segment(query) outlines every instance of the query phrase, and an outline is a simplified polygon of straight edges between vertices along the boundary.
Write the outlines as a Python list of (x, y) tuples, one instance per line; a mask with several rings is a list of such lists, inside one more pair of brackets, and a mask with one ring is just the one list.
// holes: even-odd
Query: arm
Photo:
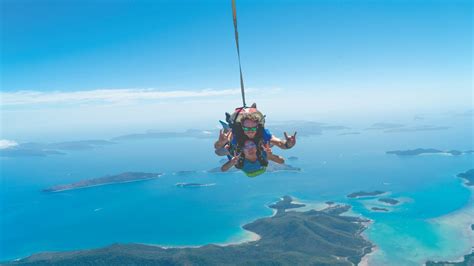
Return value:
[(215, 149), (219, 149), (223, 147), (231, 140), (232, 136), (231, 132), (225, 132), (222, 130), (221, 129), (219, 133), (219, 137), (218, 139), (214, 144)]
[(288, 136), (286, 132), (284, 132), (285, 140), (282, 140), (272, 135), (271, 140), (270, 138), (270, 143), (282, 149), (289, 149), (293, 147), (296, 143), (296, 136), (297, 132), (292, 136)]
[(221, 166), (221, 171), (223, 172), (227, 171), (236, 164), (231, 160), (231, 161), (226, 162), (225, 164)]
[(271, 149), (269, 145), (267, 144), (263, 146), (263, 148), (265, 151), (267, 155), (267, 159), (273, 161), (277, 163), (282, 164), (284, 163), (284, 158), (283, 158), (280, 156), (273, 154)]
[(283, 157), (276, 155), (273, 154), (269, 155), (267, 154), (268, 161), (269, 160), (273, 161), (279, 164), (283, 164), (285, 162)]
[(221, 167), (221, 171), (224, 172), (228, 170), (236, 164), (239, 158), (239, 155), (234, 155), (234, 157), (223, 165)]
[(270, 143), (273, 145), (277, 146), (282, 149), (287, 149), (285, 145), (285, 141), (282, 140), (274, 136), (272, 136), (271, 140), (270, 138)]

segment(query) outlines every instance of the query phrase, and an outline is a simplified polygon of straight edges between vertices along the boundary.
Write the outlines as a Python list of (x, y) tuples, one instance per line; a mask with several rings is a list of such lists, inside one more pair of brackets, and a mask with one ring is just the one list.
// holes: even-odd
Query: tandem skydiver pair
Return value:
[(285, 131), (285, 140), (280, 139), (271, 134), (269, 130), (265, 128), (265, 116), (259, 111), (255, 103), (250, 107), (244, 107), (236, 108), (232, 115), (226, 113), (226, 121), (220, 121), (223, 127), (219, 134), (219, 138), (214, 145), (217, 155), (222, 156), (227, 156), (229, 160), (221, 167), (221, 171), (226, 171), (233, 167), (242, 170), (248, 177), (255, 177), (265, 172), (268, 165), (268, 161), (272, 161), (276, 163), (283, 164), (285, 159), (280, 156), (273, 154), (271, 146), (277, 146), (283, 149), (291, 149), (296, 143), (296, 133), (292, 136), (288, 136)]

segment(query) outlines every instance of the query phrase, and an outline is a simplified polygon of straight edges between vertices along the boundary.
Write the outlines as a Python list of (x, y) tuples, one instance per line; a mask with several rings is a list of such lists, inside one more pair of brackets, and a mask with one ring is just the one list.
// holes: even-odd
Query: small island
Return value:
[(221, 245), (210, 244), (199, 247), (165, 248), (154, 245), (134, 244), (115, 244), (102, 248), (76, 251), (48, 252), (36, 254), (22, 259), (6, 263), (6, 265), (40, 265), (44, 264), (65, 265), (211, 265), (355, 265), (361, 262), (361, 258), (372, 251), (373, 245), (361, 235), (366, 228), (368, 220), (353, 216), (346, 216), (340, 215), (351, 208), (347, 205), (336, 205), (320, 211), (313, 210), (305, 211), (289, 211), (288, 208), (296, 209), (305, 204), (293, 204), (291, 197), (285, 196), (279, 201), (270, 205), (270, 208), (277, 208), (277, 212), (274, 216), (261, 218), (243, 226), (244, 229), (255, 233), (261, 237), (257, 240), (239, 244)]
[(389, 210), (385, 208), (376, 207), (372, 207), (371, 210), (375, 211), (379, 211), (388, 212)]
[(132, 172), (126, 172), (117, 175), (107, 176), (85, 180), (80, 181), (75, 183), (61, 185), (57, 185), (49, 188), (43, 189), (43, 192), (57, 192), (77, 189), (97, 186), (113, 184), (140, 181), (152, 179), (160, 177), (163, 174), (159, 173), (154, 173)]
[[(269, 173), (282, 171), (289, 172), (300, 172), (302, 168), (292, 166), (287, 164), (278, 164), (273, 162), (269, 162), (268, 167), (267, 165), (266, 172)], [(240, 170), (234, 167), (233, 167), (226, 172), (222, 172), (220, 167), (216, 167), (214, 168), (209, 170), (206, 172), (213, 173), (232, 173), (239, 172)], [(227, 162), (227, 160), (224, 161)]]
[(399, 156), (414, 156), (426, 154), (444, 154), (448, 155), (457, 156), (462, 155), (470, 152), (464, 152), (456, 150), (452, 150), (446, 151), (430, 148), (429, 149), (421, 148), (417, 148), (419, 149), (409, 150), (403, 150), (387, 151), (386, 154), (393, 154)]
[(363, 191), (355, 192), (348, 195), (346, 196), (349, 198), (357, 198), (366, 197), (377, 196), (385, 193), (387, 192), (377, 190), (375, 191), (367, 192)]
[(295, 156), (291, 156), (287, 158), (289, 159), (288, 160), (294, 161), (299, 159), (299, 158)]
[(174, 184), (178, 187), (185, 188), (189, 188), (204, 187), (213, 186), (216, 184), (214, 183), (203, 184), (199, 183), (178, 183)]
[(21, 143), (17, 145), (3, 149), (0, 149), (0, 157), (44, 157), (52, 155), (63, 155), (67, 154), (63, 151), (77, 151), (93, 149), (99, 148), (108, 145), (115, 144), (114, 142), (103, 140), (83, 140), (81, 141), (74, 141), (51, 143), (36, 143), (32, 142), (26, 143)]
[(465, 184), (468, 186), (474, 186), (474, 169), (471, 169), (465, 172), (466, 173), (461, 173), (456, 176), (465, 180)]
[(198, 172), (194, 170), (181, 170), (173, 173), (175, 175), (190, 175), (195, 174)]
[(378, 201), (392, 205), (396, 205), (400, 202), (398, 200), (390, 198), (382, 198), (378, 199)]
[(271, 208), (277, 210), (277, 211), (276, 215), (280, 215), (288, 209), (298, 208), (306, 206), (304, 205), (306, 204), (294, 203), (293, 204), (293, 199), (289, 196), (284, 196), (277, 202), (268, 206)]

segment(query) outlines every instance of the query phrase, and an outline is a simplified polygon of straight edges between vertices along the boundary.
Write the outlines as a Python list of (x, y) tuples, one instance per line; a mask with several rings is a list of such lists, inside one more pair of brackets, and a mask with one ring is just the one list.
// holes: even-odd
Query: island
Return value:
[(461, 173), (456, 176), (465, 180), (465, 184), (468, 186), (474, 186), (474, 169), (471, 169), (465, 172), (466, 173)]
[(199, 247), (165, 248), (155, 245), (133, 244), (114, 244), (103, 248), (74, 251), (54, 252), (39, 253), (22, 259), (5, 263), (5, 265), (38, 265), (43, 264), (68, 265), (233, 265), (356, 265), (360, 262), (362, 257), (371, 252), (374, 246), (360, 234), (367, 228), (368, 220), (358, 217), (341, 215), (351, 207), (347, 205), (338, 205), (318, 211), (314, 210), (302, 211), (290, 211), (286, 208), (296, 209), (303, 204), (293, 204), (291, 197), (286, 196), (268, 207), (277, 209), (277, 213), (271, 217), (260, 218), (243, 226), (244, 229), (255, 233), (261, 237), (257, 240), (238, 244), (220, 245), (210, 244)]
[[(291, 172), (300, 172), (301, 168), (292, 166), (287, 164), (278, 164), (273, 162), (269, 162), (268, 167), (267, 165), (266, 172), (269, 173), (282, 171)], [(213, 173), (231, 173), (240, 171), (240, 170), (234, 167), (230, 168), (228, 171), (224, 172), (221, 171), (221, 167), (216, 167), (214, 168), (209, 170), (206, 172)]]
[(277, 211), (276, 215), (281, 215), (283, 211), (284, 212), (289, 209), (304, 207), (305, 205), (306, 204), (294, 203), (293, 204), (293, 199), (289, 196), (284, 196), (277, 202), (273, 204), (269, 205), (269, 207), (276, 210)]
[(199, 183), (177, 183), (175, 185), (178, 187), (187, 188), (204, 187), (213, 186), (216, 184), (214, 183), (203, 184)]
[(19, 147), (16, 146), (14, 147), (4, 149), (0, 149), (0, 157), (44, 157), (52, 155), (65, 155), (65, 153), (58, 151), (54, 150), (34, 149), (22, 148), (19, 144)]
[(99, 148), (108, 145), (115, 144), (114, 142), (103, 140), (84, 140), (80, 141), (74, 141), (51, 143), (34, 143), (36, 142), (21, 143), (17, 145), (3, 149), (0, 149), (0, 157), (43, 157), (53, 155), (65, 155), (64, 151), (78, 151)]
[(464, 256), (462, 261), (458, 262), (442, 261), (427, 261), (425, 265), (428, 266), (470, 266), (474, 265), (474, 252), (472, 252), (469, 254)]
[(404, 125), (403, 124), (393, 123), (384, 122), (380, 122), (372, 125), (368, 128), (365, 129), (368, 130), (385, 130), (399, 128), (404, 127)]
[(48, 149), (67, 150), (86, 150), (99, 148), (108, 145), (116, 144), (117, 143), (111, 141), (105, 140), (83, 140), (79, 141), (75, 141), (61, 142), (47, 144), (46, 146)]
[(386, 203), (391, 205), (395, 205), (399, 203), (399, 201), (395, 199), (389, 198), (379, 198), (378, 201)]
[(286, 159), (293, 161), (300, 159), (299, 158), (295, 156), (291, 156)]
[(363, 191), (355, 192), (348, 195), (346, 196), (349, 198), (359, 198), (364, 197), (377, 196), (385, 193), (387, 192), (377, 190), (375, 191), (367, 192)]
[(451, 150), (445, 151), (431, 148), (427, 149), (423, 148), (416, 148), (418, 149), (410, 150), (403, 150), (387, 151), (386, 154), (393, 154), (399, 156), (414, 156), (426, 154), (445, 154), (449, 155), (456, 156), (462, 155), (469, 152), (464, 152), (456, 150)]
[(371, 210), (378, 211), (388, 212), (389, 210), (385, 208), (376, 207), (372, 207)]
[(352, 135), (359, 135), (362, 133), (358, 132), (346, 132), (344, 133), (340, 133), (339, 136)]
[(177, 175), (190, 175), (195, 174), (198, 172), (194, 170), (182, 170), (180, 171), (175, 172), (172, 174)]
[(188, 129), (183, 132), (165, 132), (149, 130), (149, 131), (145, 133), (129, 134), (116, 137), (111, 140), (118, 141), (129, 140), (152, 139), (180, 138), (187, 138), (208, 139), (213, 138), (218, 135), (218, 130), (208, 130), (192, 129)]
[(349, 130), (350, 128), (345, 126), (337, 125), (329, 125), (325, 123), (316, 122), (314, 121), (295, 120), (293, 121), (283, 121), (276, 123), (269, 124), (268, 127), (272, 129), (272, 133), (277, 136), (283, 136), (286, 131), (290, 128), (293, 130), (298, 132), (298, 136), (303, 136), (322, 135), (325, 131), (330, 131)]
[(163, 174), (159, 173), (154, 173), (132, 172), (127, 172), (116, 175), (106, 176), (102, 177), (89, 179), (80, 181), (75, 183), (61, 185), (57, 185), (49, 188), (43, 189), (43, 192), (57, 192), (85, 188), (97, 186), (113, 184), (140, 181), (152, 179), (160, 177)]
[(387, 133), (410, 132), (429, 131), (433, 131), (446, 130), (450, 128), (451, 127), (446, 126), (442, 126), (426, 125), (419, 125), (421, 126), (417, 126), (398, 128), (388, 129), (383, 132)]

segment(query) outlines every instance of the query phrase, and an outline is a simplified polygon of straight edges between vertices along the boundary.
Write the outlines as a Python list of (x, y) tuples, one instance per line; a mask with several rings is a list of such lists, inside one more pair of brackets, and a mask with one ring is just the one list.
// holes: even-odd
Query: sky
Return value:
[[(125, 131), (194, 126), (207, 127), (222, 118), (222, 114), (240, 105), (238, 65), (233, 31), (231, 1), (211, 0), (146, 1), (76, 0), (50, 1), (0, 0), (1, 20), (0, 109), (2, 138), (27, 138), (39, 134), (82, 132), (92, 134), (100, 130), (121, 130)], [(364, 117), (451, 111), (464, 112), (473, 106), (473, 2), (466, 0), (383, 0), (331, 0), (263, 1), (237, 0), (237, 9), (242, 63), (247, 90), (247, 102), (257, 102), (268, 116), (277, 119), (301, 118), (323, 120), (347, 116)]]

